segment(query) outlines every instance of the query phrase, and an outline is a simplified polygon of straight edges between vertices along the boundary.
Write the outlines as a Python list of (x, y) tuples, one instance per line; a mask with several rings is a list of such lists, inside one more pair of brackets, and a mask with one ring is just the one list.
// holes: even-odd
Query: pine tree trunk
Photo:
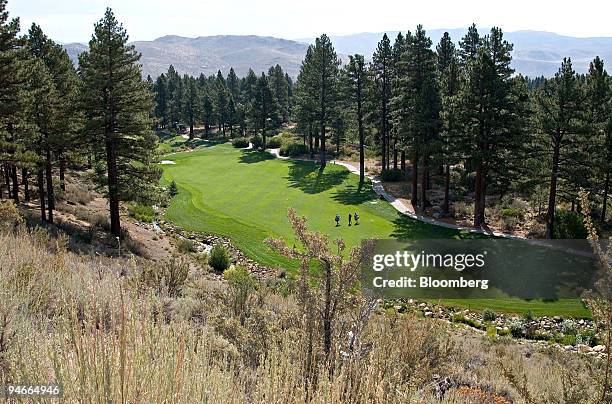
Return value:
[[(3, 192), (4, 192), (3, 190), (4, 186), (3, 182), (0, 182), (0, 200), (3, 199), (4, 199)], [(2, 174), (3, 179), (5, 175), (4, 169), (4, 166), (2, 165), (0, 165), (0, 174)]]
[(364, 183), (365, 179), (365, 157), (364, 146), (365, 140), (363, 124), (362, 108), (361, 103), (361, 95), (359, 92), (358, 103), (358, 121), (359, 143), (359, 148), (360, 170), (360, 183)]
[(393, 150), (393, 166), (394, 170), (397, 170), (398, 168), (398, 156), (397, 143), (396, 139), (394, 139)]
[(608, 193), (610, 178), (610, 172), (607, 172), (606, 174), (603, 193), (603, 202), (602, 207), (601, 220), (600, 218), (601, 223), (605, 223), (606, 219), (607, 209), (607, 205)]
[(193, 140), (194, 129), (194, 125), (192, 120), (190, 120), (189, 135), (189, 140)]
[(418, 189), (418, 158), (419, 160), (418, 152), (413, 153), (412, 166), (412, 179), (411, 198), (411, 202), (415, 210), (418, 205), (418, 193), (417, 195)]
[(118, 171), (117, 169), (116, 152), (115, 148), (116, 146), (110, 138), (111, 134), (107, 134), (106, 146), (107, 160), (108, 191), (110, 213), (111, 225), (111, 232), (115, 237), (120, 237), (121, 231), (119, 209)]
[(401, 153), (400, 165), (400, 169), (405, 177), (406, 173), (406, 159), (405, 150), (402, 150)]
[(554, 144), (554, 145), (551, 175), (548, 205), (546, 219), (546, 239), (554, 239), (554, 227), (556, 203), (557, 184), (558, 176), (560, 153), (560, 143), (556, 138)]
[(3, 167), (4, 174), (6, 187), (7, 189), (7, 199), (11, 199), (12, 197), (11, 178), (10, 167), (9, 163), (5, 163)]
[(485, 223), (485, 201), (486, 203), (484, 192), (485, 194), (485, 175), (486, 175), (483, 162), (478, 162), (476, 169), (475, 189), (474, 204), (474, 227), (479, 228)]
[(13, 188), (13, 199), (16, 205), (19, 203), (19, 186), (17, 172), (17, 168), (15, 165), (11, 165), (11, 170), (10, 170)]
[(385, 171), (386, 169), (386, 146), (385, 142), (386, 142), (384, 134), (384, 131), (381, 138), (381, 148), (382, 146), (381, 153), (381, 171)]
[(24, 168), (21, 173), (22, 180), (22, 184), (24, 187), (24, 200), (28, 202), (30, 201), (29, 180), (29, 175), (28, 170)]
[(54, 193), (53, 186), (52, 169), (51, 152), (49, 148), (47, 148), (46, 153), (45, 171), (47, 191), (47, 198), (48, 220), (49, 223), (53, 223), (54, 219), (53, 217), (54, 203)]
[(59, 163), (59, 171), (60, 185), (60, 189), (65, 192), (66, 190), (65, 178), (66, 166), (67, 165), (66, 158), (62, 155), (64, 154), (60, 154)]
[(444, 196), (444, 200), (442, 210), (444, 214), (448, 214), (449, 213), (450, 197), (450, 165), (446, 164), (448, 165), (445, 165), (445, 169), (444, 176), (445, 174)]
[(41, 219), (44, 223), (46, 220), (46, 212), (45, 193), (44, 178), (44, 174), (42, 164), (39, 163), (39, 167), (37, 171), (37, 183), (39, 198), (39, 203), (40, 209)]
[(4, 179), (4, 184), (1, 185), (3, 189), (5, 185), (7, 189), (7, 199), (10, 199), (11, 197), (10, 178), (7, 167), (8, 167), (8, 163), (7, 163), (0, 165), (0, 171), (2, 172)]
[(325, 128), (325, 124), (326, 123), (322, 122), (321, 127), (321, 137), (320, 142), (321, 140), (320, 149), (320, 159), (321, 167), (319, 168), (323, 169), (326, 165), (326, 139)]
[(428, 157), (426, 153), (423, 156), (423, 164), (421, 176), (421, 191), (420, 202), (422, 209), (426, 209), (428, 205), (427, 196), (429, 170), (428, 163)]

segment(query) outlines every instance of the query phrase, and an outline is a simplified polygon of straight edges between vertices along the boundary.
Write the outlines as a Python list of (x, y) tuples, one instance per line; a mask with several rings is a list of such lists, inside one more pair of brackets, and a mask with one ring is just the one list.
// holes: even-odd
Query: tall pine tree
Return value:
[(106, 177), (111, 223), (111, 231), (116, 237), (121, 237), (121, 230), (119, 209), (121, 201), (147, 198), (151, 196), (149, 192), (159, 178), (159, 171), (155, 165), (155, 137), (151, 130), (151, 120), (149, 114), (153, 107), (151, 95), (141, 77), (140, 56), (132, 45), (128, 45), (128, 35), (109, 7), (102, 18), (95, 26), (95, 31), (89, 43), (89, 50), (79, 56), (79, 68), (82, 85), (81, 98), (86, 120), (84, 131), (95, 151), (103, 157), (106, 162)]

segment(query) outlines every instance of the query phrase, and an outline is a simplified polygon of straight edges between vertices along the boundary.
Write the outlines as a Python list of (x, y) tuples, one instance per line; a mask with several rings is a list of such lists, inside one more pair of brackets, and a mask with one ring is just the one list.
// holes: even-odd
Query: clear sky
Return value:
[(497, 25), (508, 31), (528, 29), (546, 31), (575, 36), (612, 36), (612, 0), (431, 0), (427, 1), (395, 0), (208, 0), (9, 0), (8, 7), (12, 16), (19, 16), (24, 29), (36, 21), (50, 37), (61, 42), (88, 42), (93, 30), (93, 23), (102, 17), (105, 7), (111, 6), (128, 31), (132, 40), (150, 40), (169, 34), (191, 37), (224, 34), (243, 34), (266, 35), (292, 39), (315, 36), (322, 33), (343, 34), (413, 29), (419, 22), (427, 28), (455, 28), (466, 27), (473, 22), (482, 27)]

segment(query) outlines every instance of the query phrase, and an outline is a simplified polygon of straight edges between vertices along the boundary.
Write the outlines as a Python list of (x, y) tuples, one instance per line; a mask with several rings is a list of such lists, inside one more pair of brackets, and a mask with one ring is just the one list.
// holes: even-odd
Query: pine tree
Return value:
[(193, 141), (194, 135), (194, 126), (199, 115), (199, 95), (195, 78), (185, 75), (183, 79), (185, 90), (185, 101), (183, 102), (185, 119), (189, 126), (189, 139)]
[(266, 75), (263, 72), (257, 82), (255, 97), (252, 104), (251, 113), (251, 118), (253, 125), (255, 131), (261, 131), (263, 142), (263, 147), (265, 150), (266, 142), (266, 132), (268, 128), (267, 122), (274, 119), (278, 112), (278, 106)]
[(315, 85), (313, 89), (318, 99), (317, 110), (319, 125), (320, 158), (321, 170), (326, 166), (326, 127), (330, 122), (331, 114), (335, 106), (337, 86), (339, 75), (339, 67), (341, 63), (328, 36), (324, 34), (315, 40), (315, 45), (313, 49), (314, 63), (314, 69), (315, 80), (310, 82)]
[(279, 108), (279, 115), (280, 122), (276, 125), (280, 127), (280, 123), (286, 123), (289, 119), (289, 85), (285, 77), (285, 73), (283, 71), (281, 66), (277, 64), (276, 66), (270, 68), (269, 73), (269, 78), (270, 84), (273, 90), (276, 101)]
[(365, 161), (364, 146), (365, 142), (364, 125), (364, 101), (367, 76), (367, 71), (363, 55), (356, 54), (349, 56), (349, 64), (346, 67), (346, 76), (348, 80), (349, 94), (349, 98), (355, 111), (355, 115), (357, 120), (359, 144), (360, 178), (360, 183), (365, 182)]
[(167, 82), (166, 75), (162, 73), (156, 80), (153, 89), (155, 96), (155, 116), (158, 120), (158, 126), (163, 129), (167, 127), (169, 118), (168, 117), (168, 105)]
[(316, 86), (316, 81), (314, 53), (314, 46), (310, 45), (307, 50), (306, 54), (301, 66), (297, 81), (295, 90), (296, 106), (297, 111), (296, 117), (298, 128), (305, 134), (304, 143), (308, 143), (310, 157), (314, 159), (314, 155), (318, 150), (318, 135), (314, 129), (314, 122), (316, 122), (318, 116), (316, 110), (318, 104), (318, 100), (316, 94), (313, 90)]
[(219, 70), (216, 77), (215, 87), (216, 95), (215, 104), (214, 102), (215, 109), (215, 113), (218, 124), (218, 131), (222, 133), (225, 138), (225, 125), (227, 120), (228, 110), (229, 97), (230, 97), (226, 82), (220, 70)]
[[(44, 160), (45, 179), (47, 188), (47, 204), (48, 214), (47, 221), (52, 223), (55, 201), (53, 179), (53, 168), (56, 162), (59, 163), (60, 188), (65, 192), (65, 174), (67, 161), (72, 152), (81, 150), (85, 146), (81, 136), (77, 136), (78, 124), (75, 107), (77, 99), (77, 79), (73, 64), (63, 48), (48, 38), (37, 25), (33, 23), (28, 34), (27, 49), (32, 59), (42, 62), (46, 69), (35, 67), (33, 73), (40, 80), (41, 84), (45, 82), (46, 75), (50, 76), (53, 98), (42, 112), (43, 116), (31, 120), (44, 120), (43, 127), (39, 125), (38, 130), (41, 135), (40, 144), (45, 146), (39, 158)], [(33, 83), (34, 88), (37, 83)]]
[(51, 175), (51, 162), (52, 134), (59, 129), (58, 122), (55, 118), (59, 96), (52, 79), (51, 73), (41, 58), (35, 58), (28, 65), (28, 80), (26, 87), (28, 98), (25, 110), (31, 125), (31, 134), (28, 148), (36, 153), (37, 157), (35, 163), (37, 178), (37, 183), (41, 220), (53, 223), (54, 196)]
[(601, 189), (602, 205), (600, 221), (605, 223), (607, 212), (607, 207), (612, 169), (612, 79), (604, 68), (604, 62), (597, 56), (590, 64), (587, 80), (588, 120), (591, 138), (588, 143), (591, 149), (589, 154), (595, 160), (594, 175), (594, 184), (592, 188), (596, 191)]
[(213, 103), (208, 93), (205, 93), (202, 100), (202, 115), (203, 115), (202, 119), (205, 127), (205, 137), (208, 138), (210, 130), (211, 125), (213, 121), (214, 113), (214, 108)]
[(234, 100), (234, 102), (239, 102), (240, 98), (240, 81), (237, 76), (232, 66), (229, 71), (226, 82), (227, 87), (231, 96)]
[(536, 94), (537, 113), (536, 118), (539, 130), (546, 137), (542, 140), (548, 140), (546, 147), (550, 157), (550, 183), (547, 214), (546, 215), (546, 239), (554, 239), (555, 215), (559, 181), (570, 176), (568, 169), (571, 169), (572, 155), (579, 146), (584, 116), (583, 106), (584, 96), (578, 77), (573, 69), (570, 58), (565, 58), (559, 70), (553, 78), (547, 81)]
[[(400, 134), (404, 145), (410, 145), (412, 152), (412, 192), (411, 199), (414, 206), (418, 204), (424, 209), (428, 204), (426, 193), (428, 187), (430, 159), (438, 147), (440, 128), (440, 99), (437, 84), (437, 75), (436, 54), (431, 50), (432, 40), (427, 36), (423, 27), (419, 25), (409, 44), (406, 52), (402, 54), (398, 67), (401, 71), (401, 76), (398, 83), (399, 98), (395, 103), (402, 106), (402, 111), (409, 111), (409, 116), (405, 116), (400, 128)], [(418, 167), (421, 162), (421, 193), (419, 199), (417, 193)]]
[(79, 57), (82, 105), (87, 120), (84, 131), (95, 151), (104, 156), (107, 168), (107, 183), (111, 223), (111, 231), (117, 238), (121, 236), (119, 206), (121, 201), (136, 199), (145, 199), (151, 196), (150, 191), (159, 178), (159, 171), (155, 165), (155, 137), (150, 129), (152, 125), (149, 114), (153, 106), (152, 98), (141, 78), (140, 56), (132, 45), (128, 45), (128, 35), (109, 7), (102, 19), (95, 26), (95, 32), (89, 43), (89, 51), (82, 53)]
[(21, 102), (22, 93), (21, 87), (25, 79), (23, 68), (23, 40), (17, 36), (20, 30), (18, 18), (10, 19), (6, 8), (7, 0), (0, 0), (0, 125), (0, 162), (3, 169), (8, 193), (17, 203), (19, 199), (17, 177), (17, 167), (19, 156), (19, 142), (17, 136), (17, 131), (20, 124)]
[(456, 164), (459, 160), (458, 145), (460, 134), (460, 129), (457, 117), (457, 95), (459, 90), (460, 78), (459, 62), (456, 50), (448, 32), (445, 32), (436, 48), (439, 76), (439, 86), (441, 94), (442, 107), (441, 112), (442, 129), (441, 136), (441, 161), (444, 167), (444, 199), (442, 207), (442, 212), (448, 215), (450, 204), (450, 168), (452, 164)]
[(180, 122), (180, 118), (183, 110), (182, 106), (183, 98), (183, 91), (181, 78), (173, 66), (170, 64), (167, 74), (167, 87), (168, 109), (168, 113), (170, 121), (170, 128), (176, 129)]
[(235, 125), (236, 125), (238, 121), (237, 108), (233, 98), (230, 98), (228, 105), (228, 116), (227, 123), (230, 129), (230, 136), (233, 137), (233, 129)]
[(390, 125), (390, 131), (392, 139), (393, 157), (393, 166), (394, 170), (398, 170), (398, 149), (401, 149), (400, 168), (402, 174), (405, 174), (406, 162), (405, 150), (399, 147), (398, 143), (400, 139), (399, 128), (403, 117), (397, 114), (393, 100), (398, 98), (398, 85), (401, 73), (399, 66), (402, 54), (406, 51), (411, 40), (411, 33), (408, 31), (405, 37), (400, 31), (394, 42), (392, 50), (391, 79), (391, 97), (389, 105)]
[(374, 82), (376, 110), (379, 111), (377, 118), (379, 125), (379, 141), (381, 149), (381, 162), (383, 171), (389, 169), (389, 152), (390, 148), (389, 141), (390, 106), (389, 106), (392, 94), (392, 76), (393, 54), (389, 38), (385, 33), (382, 39), (378, 44), (372, 58), (371, 70), (374, 77)]
[[(498, 28), (492, 28), (490, 34), (485, 37), (477, 51), (476, 59), (467, 58), (466, 44), (475, 42), (464, 39), (461, 43), (462, 48), (460, 52), (466, 65), (466, 71), (459, 97), (460, 119), (464, 136), (461, 143), (469, 166), (475, 166), (474, 226), (479, 227), (485, 224), (485, 211), (488, 180), (492, 173), (503, 171), (505, 152), (520, 145), (520, 138), (524, 133), (524, 95), (519, 93), (512, 76), (514, 71), (510, 66), (512, 45), (503, 39), (503, 32)], [(476, 38), (475, 27), (466, 37)]]
[(482, 44), (482, 40), (474, 23), (468, 29), (467, 33), (462, 39), (459, 43), (459, 59), (462, 67), (466, 67), (470, 61), (474, 61), (477, 57), (478, 51)]
[(247, 103), (251, 102), (255, 97), (258, 78), (254, 71), (250, 68), (244, 81), (241, 91), (242, 95), (242, 99)]

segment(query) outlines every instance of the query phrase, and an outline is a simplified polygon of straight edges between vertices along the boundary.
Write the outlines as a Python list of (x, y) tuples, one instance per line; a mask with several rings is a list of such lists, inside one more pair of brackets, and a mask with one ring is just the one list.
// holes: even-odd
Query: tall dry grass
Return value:
[[(66, 251), (64, 241), (52, 238), (42, 231), (19, 231), (15, 234), (0, 234), (0, 342), (0, 384), (24, 382), (35, 383), (58, 382), (64, 387), (64, 402), (203, 403), (296, 403), (305, 401), (304, 377), (305, 331), (301, 327), (301, 310), (292, 296), (285, 297), (262, 284), (246, 302), (248, 314), (235, 313), (235, 295), (226, 283), (192, 268), (180, 288), (164, 288), (150, 282), (164, 277), (142, 277), (143, 264), (135, 261), (76, 255)], [(436, 398), (436, 381), (446, 377), (478, 388), (488, 386), (497, 393), (507, 392), (517, 402), (525, 402), (519, 391), (523, 382), (534, 397), (561, 403), (564, 398), (566, 369), (576, 369), (572, 379), (585, 400), (596, 390), (590, 383), (587, 370), (598, 365), (594, 360), (544, 352), (531, 352), (527, 358), (525, 349), (508, 342), (492, 341), (432, 320), (409, 315), (377, 313), (364, 323), (358, 349), (340, 334), (334, 359), (316, 369), (316, 383), (309, 385), (309, 400), (316, 403), (345, 402), (389, 403), (483, 402), (471, 397), (469, 388), (449, 390), (440, 401)], [(354, 315), (338, 319), (344, 331), (358, 316)], [(516, 387), (503, 371), (519, 380)]]

